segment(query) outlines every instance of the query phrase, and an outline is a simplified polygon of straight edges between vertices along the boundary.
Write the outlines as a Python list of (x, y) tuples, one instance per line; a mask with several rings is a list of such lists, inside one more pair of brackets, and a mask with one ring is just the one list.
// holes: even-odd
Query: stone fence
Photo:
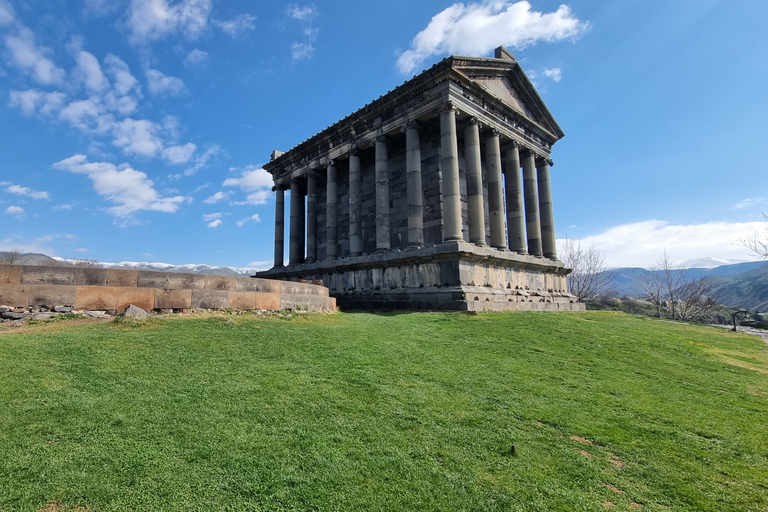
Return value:
[(305, 283), (241, 277), (117, 269), (15, 265), (0, 265), (0, 305), (19, 307), (53, 305), (70, 306), (80, 310), (110, 310), (121, 311), (131, 304), (146, 310), (199, 308), (203, 309), (266, 310), (303, 309), (314, 312), (335, 311), (336, 303), (325, 287)]

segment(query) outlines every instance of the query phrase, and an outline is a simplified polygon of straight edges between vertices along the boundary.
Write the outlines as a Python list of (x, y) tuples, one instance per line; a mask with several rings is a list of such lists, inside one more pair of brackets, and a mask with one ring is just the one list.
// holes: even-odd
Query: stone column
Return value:
[(507, 247), (506, 242), (505, 219), (503, 190), (501, 160), (500, 143), (500, 135), (498, 131), (494, 129), (486, 136), (486, 162), (488, 186), (489, 219), (490, 231), (490, 241), (492, 247), (503, 250)]
[(350, 256), (358, 256), (362, 254), (362, 228), (361, 205), (361, 183), (362, 177), (360, 163), (360, 158), (356, 149), (351, 152), (349, 159), (349, 238)]
[(284, 188), (277, 184), (274, 188), (276, 193), (275, 206), (275, 235), (274, 258), (274, 267), (284, 267), (284, 217), (285, 213), (284, 208)]
[(406, 162), (408, 209), (408, 245), (414, 247), (423, 246), (423, 201), (422, 178), (419, 125), (413, 120), (406, 125)]
[(304, 258), (304, 199), (301, 184), (298, 178), (291, 181), (291, 200), (290, 211), (289, 264), (295, 264), (303, 263)]
[(512, 146), (505, 150), (505, 165), (507, 217), (508, 237), (509, 249), (520, 254), (527, 254), (526, 247), (525, 222), (523, 204), (523, 190), (521, 181), (520, 160), (518, 148), (518, 144), (513, 141)]
[(336, 258), (338, 255), (338, 241), (337, 237), (338, 231), (337, 180), (337, 171), (334, 160), (331, 160), (327, 166), (326, 208), (326, 258)]
[(544, 257), (557, 260), (556, 241), (554, 223), (554, 219), (549, 172), (549, 167), (554, 163), (545, 157), (537, 162), (537, 175), (539, 198), (539, 204), (541, 224), (542, 246)]
[(440, 117), (441, 137), (440, 158), (444, 193), (443, 202), (443, 230), (443, 241), (463, 241), (462, 231), (460, 185), (456, 123), (456, 110), (452, 103), (448, 102), (443, 106)]
[(387, 251), (390, 249), (390, 224), (389, 201), (389, 182), (388, 151), (387, 140), (385, 136), (380, 136), (376, 139), (375, 152), (375, 177), (376, 183), (375, 187), (376, 225), (376, 252)]
[(315, 262), (317, 259), (317, 175), (311, 170), (307, 175), (307, 226), (306, 230), (307, 234), (307, 246), (306, 251), (307, 255), (306, 262)]
[(476, 118), (472, 118), (464, 131), (465, 145), (465, 155), (469, 236), (470, 243), (480, 246), (486, 246), (485, 237), (484, 199), (483, 198), (481, 152), (479, 134), (480, 123)]
[(529, 254), (539, 257), (543, 255), (542, 250), (538, 195), (537, 180), (537, 176), (535, 164), (535, 154), (530, 150), (523, 154), (522, 159), (524, 182), (525, 208), (528, 245), (528, 250)]

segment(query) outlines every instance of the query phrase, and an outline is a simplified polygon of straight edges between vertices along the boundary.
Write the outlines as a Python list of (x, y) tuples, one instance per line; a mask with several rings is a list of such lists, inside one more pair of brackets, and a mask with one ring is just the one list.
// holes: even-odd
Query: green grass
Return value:
[(148, 323), (31, 326), (23, 332), (0, 335), (0, 510), (532, 510), (633, 510), (748, 511), (768, 510), (768, 350), (759, 339), (712, 328), (673, 324), (616, 313), (590, 312), (581, 314), (371, 314), (303, 315), (288, 319), (165, 318)]

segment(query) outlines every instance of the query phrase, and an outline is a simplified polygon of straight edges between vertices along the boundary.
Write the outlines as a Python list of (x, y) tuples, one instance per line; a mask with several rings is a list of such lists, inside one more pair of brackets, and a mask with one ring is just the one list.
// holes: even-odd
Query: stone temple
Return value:
[[(406, 309), (475, 311), (526, 310), (571, 311), (584, 309), (567, 290), (566, 277), (570, 270), (557, 258), (550, 175), (552, 145), (565, 135), (513, 55), (500, 46), (493, 58), (449, 57), (286, 152), (275, 151), (265, 169), (273, 176), (276, 198), (274, 267), (256, 277), (323, 283), (342, 309)], [(288, 265), (284, 264), (285, 228), (285, 191), (290, 191)]]

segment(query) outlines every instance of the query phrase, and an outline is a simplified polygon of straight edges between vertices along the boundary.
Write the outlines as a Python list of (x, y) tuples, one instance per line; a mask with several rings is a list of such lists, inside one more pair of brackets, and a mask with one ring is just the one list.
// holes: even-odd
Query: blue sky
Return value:
[(568, 236), (603, 251), (610, 266), (651, 265), (666, 251), (673, 261), (697, 258), (754, 259), (737, 241), (763, 228), (761, 212), (768, 211), (767, 135), (768, 4), (763, 0), (632, 1), (519, 2), (493, 1), (458, 4), (440, 1), (339, 2), (290, 3), (207, 0), (0, 0), (0, 250), (17, 249), (73, 258), (270, 267), (273, 250), (274, 201), (269, 177), (261, 168), (273, 149), (287, 150), (450, 54), (491, 56), (494, 46), (505, 45), (515, 54), (567, 135), (553, 149), (552, 187), (558, 237)]

